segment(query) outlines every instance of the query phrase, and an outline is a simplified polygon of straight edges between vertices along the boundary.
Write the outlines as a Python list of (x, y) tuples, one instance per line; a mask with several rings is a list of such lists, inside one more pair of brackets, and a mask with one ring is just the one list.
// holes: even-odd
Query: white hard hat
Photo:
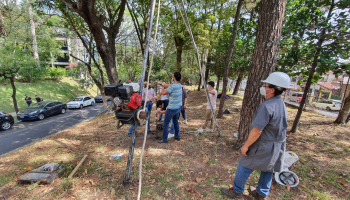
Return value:
[(278, 86), (284, 88), (290, 88), (290, 78), (286, 73), (280, 72), (273, 72), (268, 76), (266, 80), (263, 80), (260, 82), (272, 84), (276, 86)]

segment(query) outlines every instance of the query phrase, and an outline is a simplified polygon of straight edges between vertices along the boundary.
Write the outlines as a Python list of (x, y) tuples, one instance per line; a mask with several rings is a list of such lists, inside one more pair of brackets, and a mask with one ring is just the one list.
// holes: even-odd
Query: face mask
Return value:
[(263, 85), (260, 89), (260, 94), (264, 96), (266, 99), (266, 91), (264, 86)]

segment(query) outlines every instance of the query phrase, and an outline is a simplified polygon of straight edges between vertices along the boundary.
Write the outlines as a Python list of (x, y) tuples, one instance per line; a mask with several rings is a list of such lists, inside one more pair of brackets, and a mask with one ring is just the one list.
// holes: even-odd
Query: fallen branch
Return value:
[(69, 181), (70, 180), (79, 168), (82, 164), (86, 158), (87, 156), (88, 155), (84, 155), (84, 156), (78, 164), (71, 173), (68, 177)]

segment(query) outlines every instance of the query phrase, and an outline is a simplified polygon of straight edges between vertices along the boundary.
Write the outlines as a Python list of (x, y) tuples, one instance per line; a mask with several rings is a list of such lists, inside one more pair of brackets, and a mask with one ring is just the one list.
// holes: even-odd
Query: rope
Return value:
[[(220, 131), (215, 114), (212, 104), (210, 100), (209, 93), (207, 90), (207, 84), (205, 80), (204, 74), (201, 66), (200, 61), (198, 50), (193, 36), (187, 15), (187, 12), (184, 6), (184, 4), (183, 0), (181, 0), (182, 8), (184, 11), (184, 15), (182, 14), (181, 9), (178, 4), (177, 0), (175, 0), (177, 6), (179, 10), (186, 27), (190, 35), (192, 43), (193, 44), (197, 59), (197, 63), (199, 67), (201, 74), (203, 84), (206, 90), (206, 94), (208, 102), (209, 102), (213, 118), (215, 122), (217, 129), (219, 137), (221, 137)], [(185, 18), (184, 16), (185, 14)]]
[[(148, 122), (146, 122), (145, 130), (144, 135), (144, 139), (141, 154), (139, 168), (139, 186), (138, 195), (137, 199), (140, 200), (142, 184), (142, 166), (144, 151), (146, 142), (148, 126)], [(146, 94), (143, 111), (145, 111), (146, 105), (146, 99), (148, 95), (149, 80), (152, 68), (153, 63), (154, 49), (153, 49), (151, 57), (149, 70), (147, 80), (147, 84), (146, 88), (147, 88)], [(153, 43), (153, 48), (155, 48), (155, 44), (157, 36), (158, 24), (159, 17), (160, 11), (160, 0), (159, 0), (158, 5), (158, 11), (157, 16), (156, 25)], [(154, 12), (154, 7), (155, 5), (153, 2), (153, 10)], [(152, 28), (150, 25), (150, 29)], [(149, 19), (152, 20), (154, 19)], [(141, 84), (143, 84), (142, 82)]]

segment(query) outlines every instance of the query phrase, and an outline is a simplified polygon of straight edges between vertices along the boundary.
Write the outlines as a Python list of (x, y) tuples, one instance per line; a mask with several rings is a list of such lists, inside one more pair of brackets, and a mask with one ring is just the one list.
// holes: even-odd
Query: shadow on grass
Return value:
[[(35, 95), (37, 95), (45, 101), (56, 101), (67, 102), (78, 96), (82, 96), (89, 95), (89, 92), (85, 89), (84, 89), (77, 85), (73, 85), (67, 82), (63, 81), (52, 81), (47, 80), (38, 82), (30, 83), (16, 83), (17, 94), (16, 95), (18, 105), (20, 110), (24, 110), (27, 106), (24, 100), (26, 94), (30, 96), (35, 103)], [(2, 110), (9, 113), (14, 111), (12, 97), (11, 98), (12, 93), (12, 89), (10, 85), (6, 85), (1, 87), (0, 92), (0, 110)]]

